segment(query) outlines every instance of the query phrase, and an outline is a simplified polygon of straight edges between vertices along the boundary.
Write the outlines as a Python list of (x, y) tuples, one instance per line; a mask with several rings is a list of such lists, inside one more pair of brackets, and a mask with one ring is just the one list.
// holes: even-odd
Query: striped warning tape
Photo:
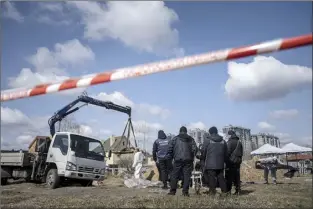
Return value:
[(113, 81), (152, 74), (166, 71), (170, 71), (198, 65), (201, 65), (215, 62), (235, 59), (260, 54), (289, 49), (308, 45), (312, 45), (312, 34), (299, 36), (285, 39), (279, 39), (265, 42), (249, 46), (223, 50), (211, 52), (174, 59), (136, 66), (123, 68), (111, 71), (112, 72), (105, 72), (88, 76), (83, 76), (79, 78), (72, 78), (64, 81), (53, 83), (49, 83), (38, 85), (32, 88), (28, 88), (12, 89), (1, 91), (1, 101), (6, 101), (13, 100), (40, 95), (77, 88), (90, 86)]

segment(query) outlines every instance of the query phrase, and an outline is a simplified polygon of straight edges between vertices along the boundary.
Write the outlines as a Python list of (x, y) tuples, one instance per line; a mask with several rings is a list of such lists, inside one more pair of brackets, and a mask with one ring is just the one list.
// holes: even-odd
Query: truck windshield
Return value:
[(105, 155), (103, 147), (101, 143), (97, 140), (90, 138), (74, 134), (71, 134), (71, 150), (75, 152), (75, 155), (76, 157), (85, 158), (91, 159), (99, 161), (104, 161), (104, 157)]

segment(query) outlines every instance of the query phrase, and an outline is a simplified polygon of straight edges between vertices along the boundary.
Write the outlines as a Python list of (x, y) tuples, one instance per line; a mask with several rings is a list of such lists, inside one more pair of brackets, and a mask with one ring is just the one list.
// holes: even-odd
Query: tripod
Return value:
[(126, 131), (127, 128), (127, 148), (130, 148), (130, 132), (132, 131), (134, 137), (135, 147), (137, 147), (137, 144), (134, 131), (133, 125), (131, 119), (131, 117), (129, 117), (123, 132), (122, 137), (122, 139), (125, 135)]

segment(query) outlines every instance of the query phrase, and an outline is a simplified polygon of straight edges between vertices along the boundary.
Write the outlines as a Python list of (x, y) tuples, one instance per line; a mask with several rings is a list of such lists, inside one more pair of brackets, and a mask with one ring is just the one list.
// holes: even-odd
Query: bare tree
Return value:
[(117, 163), (120, 166), (118, 167), (125, 168), (128, 174), (129, 173), (133, 173), (134, 171), (133, 167), (132, 169), (133, 161), (133, 156), (129, 155), (125, 155), (125, 156), (122, 155)]
[(151, 131), (151, 127), (149, 127), (146, 123), (145, 121), (144, 124), (140, 124), (135, 127), (135, 132), (139, 133), (143, 135), (143, 139), (139, 141), (142, 141), (142, 149), (145, 150), (146, 150), (146, 141), (149, 136), (149, 134), (150, 134), (152, 130)]
[(73, 116), (69, 116), (65, 118), (60, 122), (59, 123), (59, 131), (63, 131), (75, 133), (80, 134), (81, 132), (81, 128), (79, 124), (78, 124)]

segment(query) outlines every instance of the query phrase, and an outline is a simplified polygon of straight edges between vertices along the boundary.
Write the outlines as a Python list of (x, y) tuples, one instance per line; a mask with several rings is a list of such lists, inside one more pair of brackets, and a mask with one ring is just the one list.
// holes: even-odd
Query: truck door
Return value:
[(48, 157), (48, 162), (55, 163), (57, 166), (59, 175), (63, 175), (65, 174), (67, 159), (67, 154), (69, 151), (69, 138), (68, 134), (57, 134), (54, 139), (51, 148), (51, 150), (49, 150)]

